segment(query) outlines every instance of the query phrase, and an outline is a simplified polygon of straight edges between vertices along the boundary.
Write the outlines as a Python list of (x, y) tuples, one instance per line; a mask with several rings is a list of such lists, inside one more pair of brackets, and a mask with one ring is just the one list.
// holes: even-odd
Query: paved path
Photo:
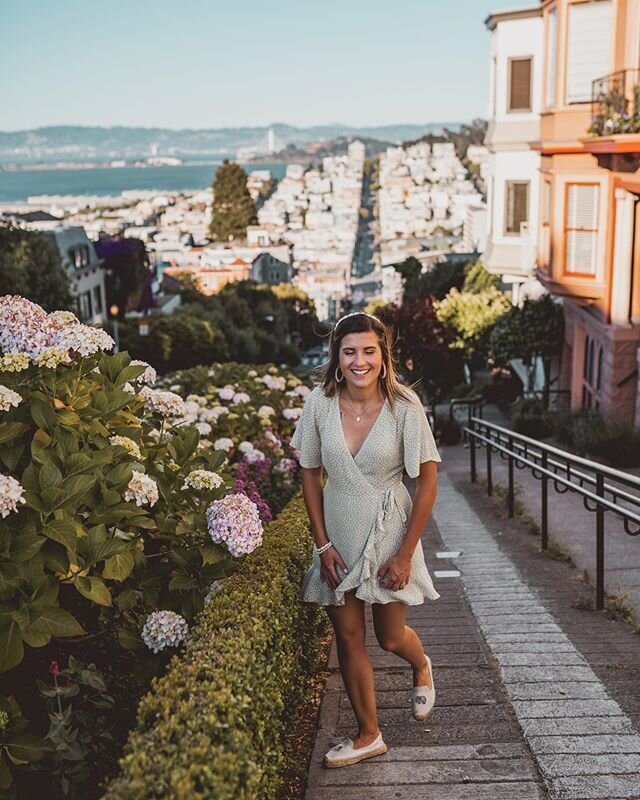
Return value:
[[(446, 473), (441, 473), (438, 502), (424, 544), (432, 573), (453, 569), (462, 575), (435, 579), (441, 600), (410, 609), (409, 619), (419, 632), (433, 661), (438, 696), (435, 710), (426, 724), (413, 721), (409, 708), (410, 672), (397, 657), (381, 652), (370, 636), (370, 650), (375, 668), (381, 729), (390, 749), (386, 756), (341, 770), (324, 770), (320, 762), (333, 737), (353, 734), (354, 719), (341, 683), (334, 650), (329, 664), (333, 672), (321, 708), (318, 731), (310, 769), (307, 800), (400, 798), (406, 800), (519, 800), (534, 798), (577, 800), (628, 800), (640, 798), (640, 738), (634, 725), (640, 718), (637, 673), (632, 694), (602, 676), (610, 665), (601, 658), (625, 658), (625, 663), (616, 663), (616, 675), (630, 663), (640, 674), (640, 639), (626, 628), (594, 614), (586, 623), (597, 637), (604, 626), (613, 625), (616, 643), (628, 633), (624, 654), (601, 654), (600, 669), (585, 649), (549, 609), (548, 592), (537, 592), (535, 568), (525, 579), (520, 571), (522, 564), (534, 558), (530, 548), (509, 554), (500, 539), (502, 523), (496, 514), (477, 513)], [(435, 553), (442, 550), (462, 552), (456, 559), (437, 559)], [(552, 570), (569, 570), (565, 565), (551, 562)]]

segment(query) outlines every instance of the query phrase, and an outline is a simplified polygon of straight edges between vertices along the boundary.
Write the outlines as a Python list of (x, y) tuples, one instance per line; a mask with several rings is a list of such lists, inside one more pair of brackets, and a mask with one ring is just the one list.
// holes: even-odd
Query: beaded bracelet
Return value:
[(319, 555), (325, 552), (332, 547), (333, 547), (333, 543), (329, 540), (326, 544), (319, 548), (315, 547), (315, 544), (314, 546), (315, 552)]

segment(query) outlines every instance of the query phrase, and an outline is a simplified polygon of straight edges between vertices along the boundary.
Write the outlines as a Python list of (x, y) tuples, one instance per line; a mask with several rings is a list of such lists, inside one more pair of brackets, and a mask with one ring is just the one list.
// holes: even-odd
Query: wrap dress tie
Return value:
[(301, 467), (313, 468), (323, 466), (328, 474), (323, 493), (323, 507), (326, 531), (348, 568), (348, 572), (338, 572), (343, 578), (335, 590), (320, 579), (320, 557), (314, 553), (312, 563), (302, 583), (301, 597), (304, 601), (327, 605), (343, 605), (345, 592), (355, 591), (356, 596), (370, 603), (403, 602), (408, 605), (420, 605), (426, 597), (436, 600), (439, 596), (429, 575), (421, 546), (416, 547), (411, 562), (410, 580), (403, 589), (395, 591), (385, 588), (376, 575), (381, 565), (396, 553), (404, 538), (412, 506), (411, 497), (402, 481), (403, 469), (412, 479), (418, 476), (422, 462), (441, 460), (420, 401), (397, 400), (395, 413), (386, 400), (361, 447), (354, 456), (350, 452), (343, 432), (338, 395), (328, 399), (321, 387), (317, 387), (308, 395), (291, 444), (298, 451)]

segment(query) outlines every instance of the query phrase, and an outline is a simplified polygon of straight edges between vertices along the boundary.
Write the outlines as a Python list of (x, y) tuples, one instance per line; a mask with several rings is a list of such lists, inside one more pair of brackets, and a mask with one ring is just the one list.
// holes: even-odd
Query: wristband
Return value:
[(317, 555), (318, 554), (319, 555), (325, 552), (332, 547), (333, 547), (333, 543), (329, 540), (326, 544), (319, 548), (314, 545), (314, 549)]

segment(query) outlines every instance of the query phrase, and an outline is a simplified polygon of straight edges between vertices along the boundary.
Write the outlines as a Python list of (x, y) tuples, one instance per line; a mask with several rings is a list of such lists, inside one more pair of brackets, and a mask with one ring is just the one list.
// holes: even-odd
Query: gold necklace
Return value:
[(371, 405), (377, 400), (379, 400), (379, 397), (375, 398), (373, 401), (369, 402), (365, 408), (359, 413), (355, 410), (345, 393), (344, 398), (348, 404), (351, 408), (355, 415), (355, 420), (358, 424), (366, 412)]

